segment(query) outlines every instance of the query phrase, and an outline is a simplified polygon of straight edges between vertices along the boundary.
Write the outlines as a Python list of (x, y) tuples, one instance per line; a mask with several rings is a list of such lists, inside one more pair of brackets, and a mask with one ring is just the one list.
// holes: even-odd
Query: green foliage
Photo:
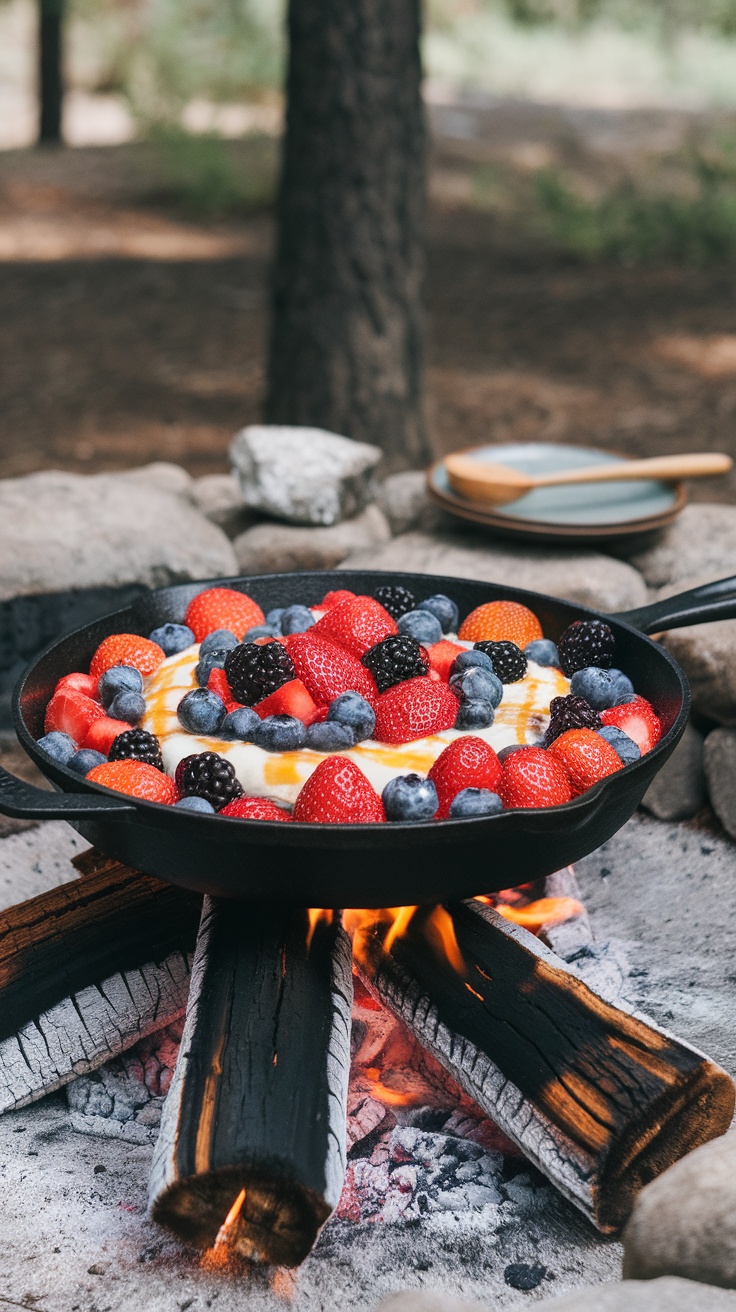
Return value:
[(213, 133), (193, 134), (169, 126), (153, 130), (152, 139), (156, 148), (161, 197), (179, 206), (194, 217), (210, 219), (245, 214), (270, 204), (275, 195), (276, 144), (272, 138), (253, 134), (241, 141), (230, 142)]

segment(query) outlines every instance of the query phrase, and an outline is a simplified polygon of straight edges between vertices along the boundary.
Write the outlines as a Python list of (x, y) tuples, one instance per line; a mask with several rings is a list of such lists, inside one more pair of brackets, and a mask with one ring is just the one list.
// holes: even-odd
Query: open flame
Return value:
[(222, 1224), (219, 1229), (213, 1245), (205, 1251), (200, 1262), (202, 1269), (213, 1270), (229, 1265), (231, 1258), (231, 1246), (233, 1235), (233, 1229), (239, 1217), (246, 1199), (246, 1189), (242, 1188), (230, 1208)]

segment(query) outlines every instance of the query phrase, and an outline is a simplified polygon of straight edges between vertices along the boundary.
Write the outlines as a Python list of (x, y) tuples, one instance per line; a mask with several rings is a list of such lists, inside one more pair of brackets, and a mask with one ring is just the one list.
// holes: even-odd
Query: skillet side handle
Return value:
[(133, 818), (136, 814), (135, 806), (113, 795), (107, 796), (94, 794), (60, 793), (43, 790), (16, 777), (0, 766), (0, 814), (19, 819), (58, 820), (93, 819), (104, 815)]
[(684, 627), (711, 621), (736, 618), (736, 576), (705, 584), (683, 593), (653, 602), (640, 608), (615, 614), (612, 618), (622, 621), (644, 633), (650, 634), (673, 628)]

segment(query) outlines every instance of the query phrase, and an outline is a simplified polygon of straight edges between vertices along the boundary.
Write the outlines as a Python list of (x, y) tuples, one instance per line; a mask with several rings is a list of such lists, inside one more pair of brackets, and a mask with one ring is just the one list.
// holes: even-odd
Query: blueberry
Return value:
[(481, 817), (496, 814), (503, 810), (503, 804), (500, 797), (490, 790), (481, 788), (467, 787), (457, 793), (450, 806), (449, 814), (451, 818), (458, 818)]
[(251, 707), (240, 707), (227, 714), (219, 730), (219, 736), (226, 739), (248, 741), (252, 741), (255, 730), (261, 725), (261, 719)]
[(639, 745), (622, 730), (615, 726), (605, 726), (596, 732), (614, 748), (624, 765), (627, 765), (641, 757)]
[(459, 653), (454, 660), (450, 669), (451, 676), (459, 673), (469, 668), (480, 668), (493, 673), (493, 665), (490, 657), (485, 653), (479, 650), (470, 650)]
[(271, 609), (265, 616), (266, 624), (280, 630), (281, 628), (281, 620), (285, 608), (278, 607)]
[(155, 642), (163, 650), (166, 657), (173, 656), (186, 649), (195, 643), (195, 635), (188, 626), (181, 624), (168, 623), (153, 630), (149, 635), (149, 640)]
[(238, 639), (232, 631), (225, 629), (218, 629), (211, 632), (202, 640), (199, 650), (199, 656), (200, 660), (208, 653), (215, 650), (223, 650), (228, 651), (239, 645)]
[(503, 685), (500, 679), (492, 672), (479, 666), (471, 666), (451, 676), (450, 685), (454, 692), (461, 698), (472, 701), (487, 701), (493, 709), (497, 708), (503, 697)]
[(262, 720), (260, 726), (253, 734), (253, 740), (257, 746), (266, 751), (277, 752), (298, 750), (305, 745), (306, 731), (304, 724), (294, 717), (286, 715), (271, 715)]
[(208, 735), (217, 733), (226, 717), (226, 708), (222, 698), (208, 689), (198, 688), (186, 694), (179, 703), (177, 710), (178, 719), (183, 728), (192, 733)]
[(528, 744), (511, 744), (504, 747), (497, 752), (499, 762), (503, 763), (508, 756), (513, 753), (527, 748)]
[(490, 727), (493, 723), (495, 715), (494, 709), (488, 701), (470, 700), (462, 700), (455, 724), (455, 729), (472, 731)]
[(428, 610), (417, 609), (401, 615), (397, 622), (399, 631), (414, 638), (423, 645), (430, 646), (442, 639), (442, 628), (439, 620)]
[(58, 731), (52, 731), (38, 740), (38, 746), (54, 761), (62, 765), (67, 765), (76, 750), (73, 739), (65, 733)]
[(319, 752), (339, 751), (353, 746), (355, 741), (352, 729), (347, 724), (335, 720), (314, 723), (306, 729), (306, 747)]
[(556, 644), (551, 640), (543, 638), (531, 641), (524, 649), (524, 654), (538, 665), (545, 667), (561, 668), (559, 654)]
[(437, 791), (433, 781), (414, 773), (403, 776), (397, 776), (391, 779), (383, 789), (382, 795), (387, 821), (425, 821), (433, 818), (439, 806)]
[(280, 625), (283, 635), (290, 635), (304, 632), (315, 624), (315, 620), (311, 612), (306, 606), (296, 604), (288, 607), (281, 614)]
[(107, 758), (101, 753), (91, 749), (81, 749), (76, 751), (67, 764), (69, 769), (84, 777), (95, 767), (106, 762)]
[(199, 687), (206, 688), (213, 669), (224, 669), (225, 662), (229, 650), (225, 648), (210, 648), (203, 656), (200, 651), (200, 657), (195, 669), (195, 677)]
[(445, 594), (436, 594), (418, 603), (417, 609), (427, 611), (434, 615), (439, 622), (444, 633), (457, 632), (459, 621), (459, 611), (455, 602)]
[(128, 666), (115, 666), (102, 673), (98, 685), (98, 695), (103, 706), (106, 710), (119, 692), (129, 691), (141, 694), (143, 687), (143, 680), (138, 670)]
[(339, 695), (330, 705), (327, 715), (327, 722), (336, 722), (346, 725), (352, 730), (355, 743), (371, 738), (375, 730), (375, 713), (369, 703), (355, 691), (348, 691)]
[(274, 626), (266, 624), (255, 625), (244, 634), (243, 642), (253, 642), (258, 638), (268, 637), (277, 638), (281, 636), (281, 631)]
[(215, 810), (211, 803), (205, 798), (194, 795), (189, 795), (179, 799), (174, 805), (178, 808), (202, 813), (215, 814)]
[(574, 672), (571, 679), (570, 690), (573, 694), (583, 697), (593, 709), (599, 711), (619, 705), (633, 695), (633, 685), (628, 677), (619, 669), (607, 669), (591, 666)]
[(121, 690), (115, 696), (107, 708), (109, 718), (127, 722), (129, 724), (137, 724), (145, 714), (146, 704), (141, 693), (128, 690)]

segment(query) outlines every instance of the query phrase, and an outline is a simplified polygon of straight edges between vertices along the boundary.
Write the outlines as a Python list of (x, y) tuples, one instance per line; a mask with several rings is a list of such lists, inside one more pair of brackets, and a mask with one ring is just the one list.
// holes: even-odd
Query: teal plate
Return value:
[[(584, 484), (536, 489), (503, 506), (490, 507), (471, 502), (452, 490), (443, 461), (437, 461), (428, 472), (428, 490), (433, 499), (449, 512), (514, 536), (580, 539), (587, 538), (616, 538), (648, 533), (672, 521), (684, 507), (686, 498), (682, 485), (653, 480), (622, 481), (603, 484)], [(500, 463), (532, 476), (565, 470), (619, 463), (628, 458), (596, 449), (567, 445), (541, 444), (497, 444), (474, 448), (463, 453), (479, 463)]]

